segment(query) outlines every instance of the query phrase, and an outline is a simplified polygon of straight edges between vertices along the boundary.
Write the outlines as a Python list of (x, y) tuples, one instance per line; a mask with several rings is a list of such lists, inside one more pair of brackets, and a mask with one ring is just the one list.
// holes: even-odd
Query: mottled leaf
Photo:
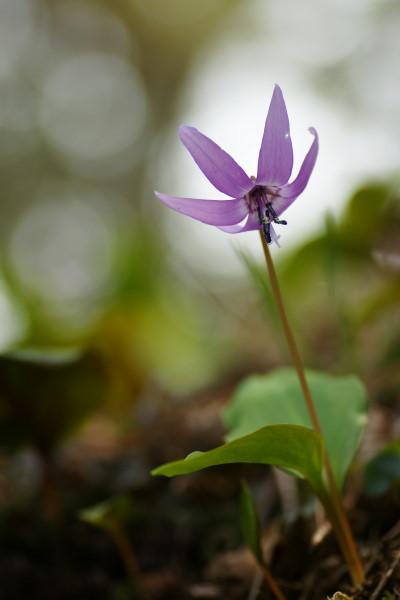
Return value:
[[(229, 431), (227, 439), (231, 441), (255, 431), (263, 426), (281, 424), (299, 425), (312, 427), (295, 369), (286, 368), (274, 371), (266, 375), (251, 376), (240, 384), (229, 407), (224, 411), (223, 419)], [(316, 407), (337, 483), (341, 486), (359, 443), (366, 420), (366, 396), (362, 383), (355, 376), (334, 377), (324, 373), (307, 371), (307, 379)]]

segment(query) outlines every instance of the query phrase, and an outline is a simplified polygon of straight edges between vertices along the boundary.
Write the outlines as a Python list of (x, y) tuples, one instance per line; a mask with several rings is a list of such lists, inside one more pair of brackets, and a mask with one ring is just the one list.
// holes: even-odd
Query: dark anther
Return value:
[[(266, 242), (269, 244), (272, 242), (271, 229), (271, 224), (275, 223), (278, 225), (287, 225), (287, 221), (282, 220), (284, 219), (279, 219), (273, 207), (271, 202), (267, 202), (266, 206), (261, 209), (262, 203), (262, 198), (257, 203), (257, 207), (258, 217), (260, 221)], [(256, 186), (258, 187), (253, 188), (252, 192), (256, 197), (260, 186)]]
[(277, 224), (283, 225), (287, 225), (287, 221), (278, 219), (278, 216), (272, 206), (272, 203), (267, 203), (266, 208), (266, 217), (271, 221), (272, 221)]
[(261, 225), (262, 223), (262, 228), (267, 244), (270, 244), (272, 241), (270, 230), (271, 226), (270, 222), (267, 216), (267, 214), (264, 216), (260, 207), (259, 205), (258, 207), (258, 214)]

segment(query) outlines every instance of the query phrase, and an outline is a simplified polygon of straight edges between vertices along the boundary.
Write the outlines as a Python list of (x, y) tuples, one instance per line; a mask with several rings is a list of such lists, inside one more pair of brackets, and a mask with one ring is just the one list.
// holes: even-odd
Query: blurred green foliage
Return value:
[[(284, 362), (286, 350), (272, 304), (262, 265), (247, 254), (244, 259), (264, 302), (266, 322), (249, 340), (243, 337), (243, 321), (229, 320), (230, 328), (215, 319), (220, 309), (207, 294), (198, 297), (179, 275), (169, 272), (159, 257), (160, 249), (152, 241), (151, 234), (144, 231), (146, 243), (121, 243), (127, 252), (121, 252), (114, 274), (113, 292), (93, 322), (71, 338), (53, 324), (45, 329), (35, 317), (35, 305), (31, 311), (31, 320), (36, 324), (24, 343), (57, 343), (60, 349), (37, 354), (16, 353), (0, 358), (1, 446), (9, 449), (31, 444), (49, 452), (91, 414), (100, 410), (119, 420), (123, 430), (134, 425), (134, 420), (126, 420), (126, 411), (155, 378), (160, 386), (184, 391), (186, 385), (200, 387), (217, 378), (230, 361), (231, 369), (251, 358), (258, 335), (257, 347), (268, 346), (272, 339)], [(397, 368), (400, 344), (400, 334), (396, 318), (400, 287), (397, 267), (390, 260), (396, 251), (395, 233), (400, 229), (398, 199), (391, 185), (372, 184), (357, 190), (339, 222), (328, 220), (326, 230), (316, 238), (303, 243), (280, 261), (279, 266), (284, 294), (296, 323), (309, 364), (346, 373), (355, 367), (381, 389), (398, 389)], [(248, 284), (238, 281), (235, 285), (245, 312)], [(66, 341), (78, 343), (81, 351), (63, 356), (62, 349)], [(41, 320), (48, 318), (41, 307)], [(30, 312), (29, 301), (24, 308)], [(365, 346), (365, 338), (372, 340)]]
[(127, 519), (132, 511), (132, 499), (126, 496), (121, 495), (81, 510), (79, 514), (80, 519), (89, 524), (106, 530), (113, 527), (115, 522), (122, 523)]
[(374, 457), (365, 465), (365, 486), (366, 492), (372, 496), (378, 496), (387, 492), (390, 488), (398, 487), (400, 480), (400, 440), (391, 443), (386, 446)]
[(364, 375), (371, 374), (371, 367), (388, 364), (389, 348), (397, 347), (400, 334), (398, 323), (398, 309), (400, 297), (400, 280), (398, 258), (398, 236), (400, 229), (400, 197), (396, 183), (373, 182), (359, 188), (349, 200), (342, 216), (336, 221), (328, 217), (324, 232), (296, 248), (280, 262), (280, 277), (291, 314), (297, 322), (298, 336), (310, 363), (343, 372), (354, 370)]
[[(0, 75), (0, 92), (10, 116), (0, 143), (0, 168), (2, 216), (0, 314), (4, 324), (0, 344), (4, 354), (0, 359), (0, 447), (8, 450), (30, 445), (50, 453), (91, 414), (103, 411), (125, 430), (135, 421), (125, 417), (144, 388), (163, 386), (183, 392), (216, 377), (228, 347), (229, 336), (210, 333), (216, 318), (208, 312), (213, 302), (196, 302), (191, 291), (169, 261), (162, 225), (163, 212), (154, 216), (153, 181), (155, 162), (154, 144), (159, 144), (178, 113), (183, 85), (199, 50), (212, 41), (237, 2), (207, 0), (197, 5), (176, 0), (161, 2), (91, 0), (80, 2), (34, 2), (12, 24), (23, 29), (26, 45), (25, 58), (14, 65), (10, 77)], [(29, 145), (23, 136), (25, 128), (14, 126), (22, 114), (13, 111), (13, 97), (16, 108), (23, 102), (25, 119), (29, 121)], [(80, 348), (78, 355), (58, 361), (52, 361), (63, 347)], [(18, 353), (8, 354), (9, 350), (37, 348), (36, 356)]]
[(22, 446), (30, 445), (47, 455), (92, 412), (100, 407), (105, 397), (105, 387), (104, 366), (99, 358), (92, 353), (74, 353), (61, 355), (56, 351), (49, 351), (47, 356), (43, 353), (27, 353), (0, 357), (0, 375), (1, 385), (0, 408), (0, 440), (3, 449), (15, 450)]

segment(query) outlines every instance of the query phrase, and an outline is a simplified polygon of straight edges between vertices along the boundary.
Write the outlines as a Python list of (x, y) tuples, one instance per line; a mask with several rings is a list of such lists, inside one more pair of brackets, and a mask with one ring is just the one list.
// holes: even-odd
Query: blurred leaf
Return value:
[(253, 500), (248, 486), (246, 481), (242, 481), (241, 484), (240, 510), (241, 520), (241, 526), (246, 543), (259, 563), (263, 562), (261, 542), (261, 529), (259, 520)]
[(92, 525), (104, 528), (106, 520), (109, 516), (111, 506), (110, 501), (106, 501), (82, 510), (81, 510), (79, 514), (80, 519)]
[(207, 452), (193, 452), (184, 459), (168, 463), (153, 470), (151, 475), (163, 475), (169, 477), (188, 474), (213, 466), (238, 463), (247, 463), (270, 464), (290, 471), (300, 477), (304, 477), (310, 484), (317, 494), (324, 495), (322, 455), (322, 448), (320, 438), (314, 431), (304, 427), (293, 425), (274, 425), (268, 427), (264, 427), (255, 432), (225, 444)]
[(399, 440), (388, 445), (383, 449), (372, 459), (368, 462), (365, 468), (365, 484), (366, 492), (372, 496), (382, 495), (389, 490), (391, 486), (400, 484), (400, 440)]
[(396, 336), (391, 342), (388, 346), (386, 350), (385, 355), (383, 358), (383, 365), (392, 365), (397, 373), (399, 372), (397, 368), (400, 361), (400, 337)]
[(84, 351), (78, 347), (69, 348), (61, 348), (57, 347), (51, 348), (36, 348), (32, 347), (15, 350), (7, 353), (7, 358), (15, 359), (17, 361), (41, 365), (55, 365), (69, 364), (80, 358)]
[[(311, 423), (295, 369), (286, 368), (274, 371), (266, 375), (251, 376), (240, 384), (229, 406), (225, 410), (223, 416), (224, 423), (229, 429), (228, 440), (237, 439), (266, 425), (289, 424), (311, 427)], [(341, 486), (359, 443), (362, 432), (366, 422), (366, 399), (364, 387), (358, 378), (352, 376), (334, 377), (324, 373), (307, 371), (307, 379), (316, 407), (337, 482)]]
[(84, 521), (96, 527), (104, 529), (110, 529), (116, 521), (119, 523), (125, 521), (131, 509), (131, 501), (127, 496), (121, 495), (89, 507), (84, 509), (79, 512), (79, 518)]
[(341, 233), (347, 241), (350, 247), (354, 250), (359, 250), (371, 247), (384, 227), (388, 224), (388, 216), (385, 209), (387, 209), (393, 194), (392, 188), (383, 182), (372, 182), (359, 188), (350, 199), (345, 210), (340, 222), (339, 228)]
[(323, 266), (323, 258), (326, 253), (326, 241), (323, 237), (315, 239), (309, 240), (300, 246), (296, 247), (294, 251), (284, 258), (278, 265), (280, 278), (283, 285), (289, 289), (302, 289), (303, 287), (307, 290), (309, 287), (309, 278), (316, 278), (321, 271)]
[(0, 445), (6, 449), (13, 449), (22, 445), (32, 445), (43, 452), (49, 452), (68, 434), (72, 432), (83, 420), (102, 404), (106, 389), (106, 377), (102, 359), (96, 354), (87, 352), (81, 355), (64, 355), (62, 361), (57, 354), (53, 360), (49, 353), (39, 354), (25, 353), (0, 356)]
[(400, 281), (389, 281), (383, 283), (376, 293), (371, 294), (369, 298), (360, 306), (355, 307), (353, 319), (355, 325), (359, 327), (377, 319), (387, 310), (398, 306), (400, 301)]
[(349, 200), (341, 218), (336, 224), (331, 217), (327, 218), (325, 230), (321, 235), (305, 242), (288, 254), (281, 262), (280, 274), (285, 284), (292, 289), (301, 286), (306, 290), (309, 285), (309, 278), (321, 277), (321, 273), (329, 276), (333, 273), (336, 278), (339, 267), (344, 273), (363, 263), (371, 265), (371, 253), (379, 239), (387, 236), (392, 231), (398, 233), (400, 226), (400, 214), (398, 209), (399, 203), (392, 186), (382, 182), (373, 182), (358, 188)]

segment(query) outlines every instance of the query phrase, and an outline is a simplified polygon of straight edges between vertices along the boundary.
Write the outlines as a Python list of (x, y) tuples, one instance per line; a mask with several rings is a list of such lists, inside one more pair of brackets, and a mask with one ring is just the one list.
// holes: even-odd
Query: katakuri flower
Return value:
[(280, 217), (283, 213), (305, 189), (314, 167), (318, 152), (318, 137), (315, 128), (308, 129), (314, 138), (309, 150), (304, 159), (297, 177), (292, 182), (288, 183), (293, 167), (293, 153), (288, 116), (281, 88), (276, 85), (272, 97), (267, 116), (258, 159), (257, 177), (249, 177), (231, 156), (210, 139), (193, 127), (181, 126), (179, 130), (179, 137), (201, 170), (215, 188), (231, 198), (227, 200), (212, 200), (183, 198), (155, 192), (156, 196), (165, 204), (176, 211), (229, 233), (238, 233), (246, 231), (262, 229), (267, 243), (276, 242), (278, 238), (271, 223), (286, 224)]

